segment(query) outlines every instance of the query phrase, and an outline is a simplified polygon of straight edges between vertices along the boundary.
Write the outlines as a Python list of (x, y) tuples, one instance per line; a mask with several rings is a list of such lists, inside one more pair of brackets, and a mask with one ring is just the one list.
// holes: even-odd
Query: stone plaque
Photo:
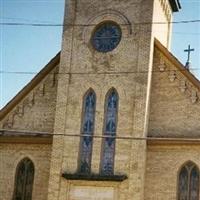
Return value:
[(70, 200), (117, 200), (113, 197), (115, 197), (115, 189), (112, 187), (103, 187), (85, 186), (72, 186), (70, 190)]

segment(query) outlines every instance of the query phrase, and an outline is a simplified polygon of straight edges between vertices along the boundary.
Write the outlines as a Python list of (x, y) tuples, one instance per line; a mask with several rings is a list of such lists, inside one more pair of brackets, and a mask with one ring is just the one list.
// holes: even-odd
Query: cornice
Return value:
[(173, 12), (177, 12), (181, 9), (181, 5), (179, 0), (169, 0), (171, 7)]

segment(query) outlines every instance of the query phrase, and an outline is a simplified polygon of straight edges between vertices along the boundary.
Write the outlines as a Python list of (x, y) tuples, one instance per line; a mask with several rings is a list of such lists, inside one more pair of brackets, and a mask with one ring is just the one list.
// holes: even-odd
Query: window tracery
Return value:
[(14, 191), (13, 200), (31, 200), (32, 198), (32, 193), (34, 177), (34, 165), (32, 161), (30, 159), (26, 158), (19, 162), (16, 172), (15, 181), (15, 187)]
[(183, 166), (179, 174), (178, 192), (178, 200), (199, 200), (199, 171), (197, 167), (194, 163), (190, 162), (187, 163), (187, 164)]
[(107, 52), (111, 51), (117, 47), (121, 39), (121, 37), (122, 33), (120, 28), (116, 23), (112, 22), (105, 22), (101, 24), (100, 24), (95, 31), (92, 37), (92, 42), (93, 46), (97, 51), (106, 53)]

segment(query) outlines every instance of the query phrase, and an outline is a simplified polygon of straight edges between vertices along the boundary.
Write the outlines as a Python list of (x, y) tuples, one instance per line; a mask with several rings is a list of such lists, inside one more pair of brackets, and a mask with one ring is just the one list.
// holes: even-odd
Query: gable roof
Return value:
[(0, 111), (0, 120), (1, 120), (5, 117), (7, 113), (13, 109), (34, 87), (36, 87), (39, 82), (46, 76), (50, 73), (50, 71), (56, 67), (59, 64), (60, 60), (60, 51), (53, 59), (49, 61), (49, 62), (34, 78), (18, 93), (17, 94), (14, 98), (7, 103)]
[(190, 71), (186, 69), (184, 65), (171, 53), (170, 53), (166, 47), (164, 47), (155, 37), (154, 43), (155, 47), (157, 47), (163, 54), (164, 55), (167, 57), (170, 62), (174, 64), (174, 66), (189, 80), (200, 92), (200, 80), (197, 79)]
[[(44, 77), (49, 74), (49, 73), (60, 61), (60, 52), (59, 52), (36, 76), (15, 96), (12, 100), (8, 102), (8, 104), (0, 110), (0, 120), (2, 120), (5, 115), (11, 110), (28, 94)], [(170, 53), (166, 47), (164, 47), (155, 37), (154, 43), (155, 47), (159, 49), (169, 60), (171, 62), (172, 62), (177, 69), (200, 91), (200, 82), (190, 71), (186, 69), (182, 63), (171, 53)]]

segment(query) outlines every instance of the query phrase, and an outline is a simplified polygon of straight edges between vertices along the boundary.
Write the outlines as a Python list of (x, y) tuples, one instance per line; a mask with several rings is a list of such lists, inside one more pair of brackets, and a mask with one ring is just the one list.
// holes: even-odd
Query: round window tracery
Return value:
[(106, 22), (104, 23), (103, 23), (97, 27), (92, 37), (92, 44), (95, 49), (100, 52), (104, 52), (105, 53), (111, 51), (117, 47), (121, 39), (121, 35), (122, 35), (120, 27), (115, 23), (111, 22)]

